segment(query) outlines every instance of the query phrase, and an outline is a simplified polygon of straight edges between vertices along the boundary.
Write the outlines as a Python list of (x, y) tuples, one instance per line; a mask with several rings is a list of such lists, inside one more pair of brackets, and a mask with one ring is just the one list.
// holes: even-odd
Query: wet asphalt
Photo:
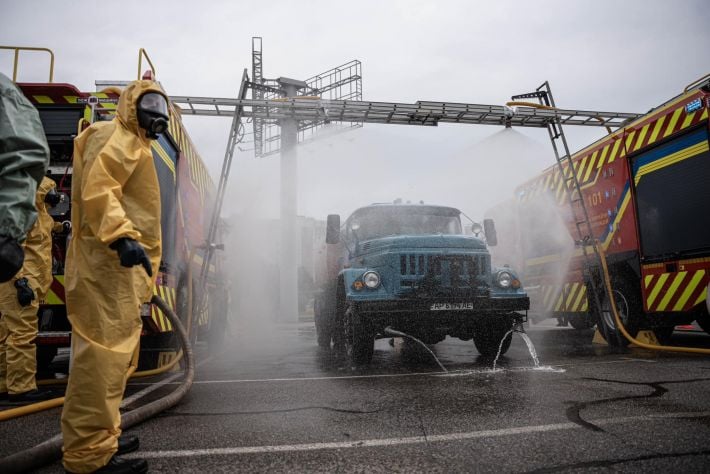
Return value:
[[(130, 430), (141, 437), (141, 450), (132, 456), (148, 457), (151, 472), (666, 472), (709, 472), (710, 462), (710, 360), (707, 356), (657, 353), (635, 348), (620, 351), (592, 344), (593, 332), (555, 327), (551, 321), (527, 327), (544, 369), (535, 370), (525, 343), (517, 335), (509, 352), (498, 362), (499, 371), (492, 372), (492, 360), (480, 358), (472, 342), (449, 338), (431, 348), (449, 372), (444, 374), (428, 353), (400, 340), (378, 339), (372, 364), (366, 368), (350, 368), (341, 355), (317, 348), (312, 321), (255, 328), (235, 325), (224, 352), (210, 357), (198, 346), (198, 375), (190, 392), (180, 405)], [(33, 445), (58, 432), (60, 409), (0, 423), (0, 457)], [(676, 331), (672, 343), (710, 347), (710, 338), (705, 333)], [(135, 407), (171, 391), (181, 379), (177, 378), (132, 403)], [(129, 383), (127, 397), (151, 386), (164, 377)], [(58, 462), (37, 472), (63, 472)], [(66, 356), (55, 361), (55, 369), (61, 372)]]

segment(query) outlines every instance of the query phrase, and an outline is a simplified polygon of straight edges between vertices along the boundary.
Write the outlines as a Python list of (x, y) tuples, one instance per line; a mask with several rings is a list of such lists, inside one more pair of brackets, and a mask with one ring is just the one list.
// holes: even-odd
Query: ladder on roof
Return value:
[[(557, 165), (572, 212), (572, 216), (577, 233), (575, 244), (581, 247), (584, 262), (583, 271), (583, 277), (588, 285), (587, 295), (590, 311), (597, 321), (601, 321), (602, 313), (601, 296), (606, 290), (600, 279), (601, 275), (595, 274), (594, 269), (600, 269), (602, 256), (599, 247), (600, 243), (595, 239), (589, 215), (585, 205), (580, 185), (562, 125), (564, 122), (558, 114), (555, 120), (547, 121), (546, 126), (554, 152)], [(540, 105), (540, 110), (557, 110), (549, 83), (547, 80), (533, 92), (514, 96), (511, 100), (516, 101), (520, 99), (537, 99)], [(605, 339), (610, 342), (616, 335), (610, 334), (606, 324), (599, 324), (601, 330), (605, 331)], [(597, 119), (598, 123), (602, 125), (603, 119)]]

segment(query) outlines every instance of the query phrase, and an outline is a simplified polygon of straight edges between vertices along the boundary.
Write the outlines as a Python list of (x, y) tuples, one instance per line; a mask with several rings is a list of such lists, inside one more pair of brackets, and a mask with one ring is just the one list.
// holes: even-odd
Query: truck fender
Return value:
[(352, 286), (355, 281), (361, 277), (366, 270), (365, 268), (347, 268), (341, 270), (339, 274), (339, 280), (343, 281), (345, 291), (346, 299), (357, 294), (357, 293)]

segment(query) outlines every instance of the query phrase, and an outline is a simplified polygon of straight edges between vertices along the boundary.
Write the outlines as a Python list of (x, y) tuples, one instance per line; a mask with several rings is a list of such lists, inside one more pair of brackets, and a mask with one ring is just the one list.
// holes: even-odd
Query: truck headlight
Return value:
[(381, 282), (380, 277), (378, 273), (374, 271), (368, 271), (363, 274), (362, 279), (364, 283), (367, 288), (374, 289), (379, 286)]
[(513, 281), (513, 277), (512, 276), (509, 272), (505, 271), (502, 271), (497, 274), (497, 279), (498, 285), (502, 287), (503, 288), (509, 288), (511, 285)]

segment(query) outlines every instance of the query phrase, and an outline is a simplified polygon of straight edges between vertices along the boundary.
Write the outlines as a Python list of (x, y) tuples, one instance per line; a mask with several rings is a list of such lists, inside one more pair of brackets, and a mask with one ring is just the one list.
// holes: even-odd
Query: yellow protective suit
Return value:
[[(43, 299), (52, 281), (52, 232), (55, 228), (55, 223), (49, 214), (44, 198), (49, 191), (56, 186), (55, 182), (44, 176), (37, 189), (35, 203), (38, 217), (28, 234), (23, 246), (25, 258), (22, 268), (10, 281), (0, 284), (0, 350), (0, 392), (7, 392), (11, 394), (20, 394), (36, 389), (35, 375), (36, 371), (36, 348), (34, 343), (38, 330), (38, 314), (39, 301)], [(14, 283), (19, 278), (27, 278), (30, 287), (36, 294), (30, 305), (24, 307), (19, 304)], [(61, 228), (62, 223), (56, 223)]]
[[(68, 317), (72, 325), (72, 362), (61, 421), (64, 444), (63, 464), (67, 471), (79, 473), (91, 472), (106, 465), (117, 449), (117, 441), (121, 432), (119, 408), (130, 368), (136, 366), (141, 329), (140, 304), (150, 300), (161, 257), (160, 191), (151, 151), (151, 143), (137, 123), (136, 102), (144, 92), (153, 91), (164, 94), (153, 81), (133, 81), (120, 95), (116, 116), (112, 121), (95, 123), (79, 135), (74, 142), (72, 197), (72, 237), (67, 256), (65, 283)], [(117, 252), (108, 246), (121, 237), (132, 238), (142, 245), (151, 261), (154, 278), (149, 277), (142, 266), (122, 267)]]

